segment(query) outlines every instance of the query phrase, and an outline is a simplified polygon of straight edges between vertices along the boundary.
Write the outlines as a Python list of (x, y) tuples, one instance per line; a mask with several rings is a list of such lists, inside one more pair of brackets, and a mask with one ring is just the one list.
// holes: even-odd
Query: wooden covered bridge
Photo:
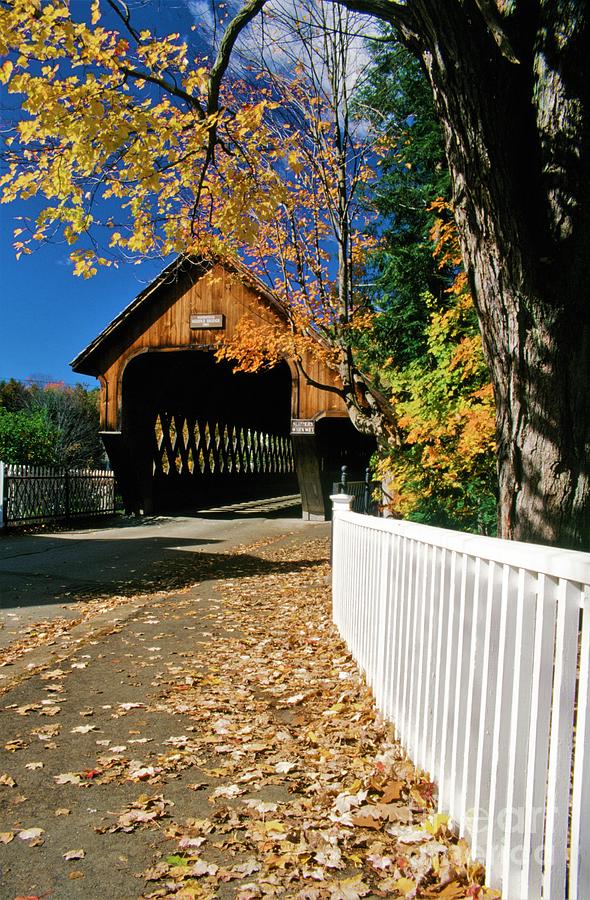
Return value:
[[(287, 324), (285, 313), (273, 295), (244, 266), (217, 261), (180, 258), (169, 266), (73, 360), (73, 371), (98, 377), (101, 387), (101, 428), (105, 446), (128, 510), (151, 512), (197, 509), (222, 502), (300, 490), (304, 518), (325, 518), (328, 494), (342, 463), (357, 471), (366, 465), (373, 446), (354, 429), (338, 394), (308, 385), (290, 359), (257, 374), (233, 373), (229, 363), (215, 361), (214, 350), (221, 334), (231, 338), (240, 319), (245, 315), (257, 321)], [(335, 385), (335, 373), (311, 357), (304, 364), (316, 383)]]

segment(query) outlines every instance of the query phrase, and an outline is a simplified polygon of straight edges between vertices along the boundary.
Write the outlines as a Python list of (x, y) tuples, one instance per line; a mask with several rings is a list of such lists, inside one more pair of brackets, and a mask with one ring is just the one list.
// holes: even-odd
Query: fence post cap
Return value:
[(353, 495), (341, 493), (330, 495), (333, 507), (333, 512), (335, 515), (340, 512), (350, 511), (353, 499)]

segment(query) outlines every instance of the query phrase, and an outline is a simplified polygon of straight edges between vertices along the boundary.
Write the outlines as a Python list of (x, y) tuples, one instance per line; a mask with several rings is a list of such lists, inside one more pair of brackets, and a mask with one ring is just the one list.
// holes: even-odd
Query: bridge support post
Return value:
[(322, 483), (320, 458), (315, 435), (292, 435), (295, 468), (302, 500), (303, 519), (313, 521), (325, 521), (328, 517), (329, 513), (326, 507)]

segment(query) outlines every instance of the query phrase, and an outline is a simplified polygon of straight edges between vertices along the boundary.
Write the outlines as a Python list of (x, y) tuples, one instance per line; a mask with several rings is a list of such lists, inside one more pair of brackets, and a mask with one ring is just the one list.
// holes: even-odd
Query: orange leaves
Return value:
[(467, 276), (462, 265), (462, 255), (453, 211), (451, 203), (442, 198), (438, 198), (430, 204), (429, 210), (436, 213), (436, 217), (430, 232), (430, 238), (433, 242), (434, 248), (433, 254), (437, 261), (438, 268), (442, 270), (447, 269), (454, 273), (452, 282), (447, 292), (455, 296), (460, 297), (467, 294), (468, 290)]
[(237, 371), (252, 372), (275, 365), (285, 356), (290, 356), (293, 348), (291, 335), (286, 332), (282, 323), (273, 324), (258, 321), (246, 316), (239, 322), (231, 341), (225, 341), (219, 344), (216, 353), (216, 360), (230, 360), (234, 363), (234, 367)]
[(462, 381), (467, 381), (480, 373), (482, 367), (481, 352), (481, 338), (478, 334), (464, 336), (461, 338), (454, 352), (450, 361), (450, 370), (460, 370), (460, 377)]
[(434, 245), (434, 256), (438, 259), (439, 267), (450, 266), (458, 267), (462, 265), (462, 259), (452, 207), (449, 201), (442, 198), (438, 198), (431, 202), (429, 210), (438, 214), (430, 232), (430, 237)]
[[(318, 338), (306, 332), (304, 316), (300, 315), (296, 318), (300, 325), (291, 329), (279, 320), (275, 323), (261, 321), (245, 315), (238, 324), (231, 340), (225, 340), (219, 343), (216, 352), (217, 361), (228, 360), (232, 362), (236, 371), (253, 372), (275, 365), (283, 359), (308, 361), (314, 359), (334, 368), (336, 364), (333, 349), (318, 340)], [(291, 317), (292, 323), (296, 317)]]

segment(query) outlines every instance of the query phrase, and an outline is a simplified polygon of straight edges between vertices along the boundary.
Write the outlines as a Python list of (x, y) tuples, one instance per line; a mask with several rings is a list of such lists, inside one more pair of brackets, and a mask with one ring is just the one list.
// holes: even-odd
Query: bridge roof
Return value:
[(131, 321), (139, 319), (162, 292), (168, 289), (185, 273), (204, 274), (215, 265), (221, 266), (254, 292), (262, 303), (271, 309), (278, 317), (287, 321), (287, 315), (280, 301), (266, 285), (239, 260), (216, 257), (189, 257), (181, 255), (163, 269), (155, 279), (145, 288), (71, 361), (70, 365), (74, 371), (86, 374), (95, 374), (95, 360)]

